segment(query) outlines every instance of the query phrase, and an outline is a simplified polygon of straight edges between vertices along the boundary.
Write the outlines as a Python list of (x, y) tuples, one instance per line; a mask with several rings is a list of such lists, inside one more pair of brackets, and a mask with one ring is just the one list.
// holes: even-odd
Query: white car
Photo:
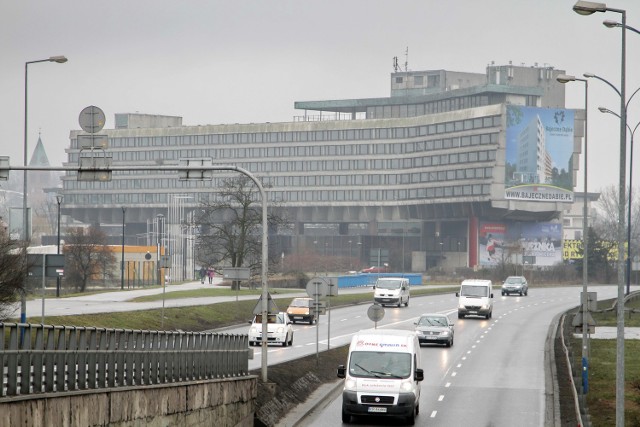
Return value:
[[(284, 347), (293, 344), (293, 329), (291, 320), (286, 312), (280, 312), (278, 313), (271, 313), (267, 315), (267, 326), (268, 332), (267, 343), (273, 343), (280, 344)], [(262, 342), (262, 315), (259, 314), (254, 317), (249, 330), (249, 346), (258, 345)]]

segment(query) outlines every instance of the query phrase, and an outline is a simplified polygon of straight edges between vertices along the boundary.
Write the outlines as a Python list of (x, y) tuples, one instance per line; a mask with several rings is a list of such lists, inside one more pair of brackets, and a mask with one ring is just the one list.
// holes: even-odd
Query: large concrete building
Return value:
[[(292, 235), (278, 236), (284, 254), (295, 253), (303, 248), (358, 258), (364, 266), (388, 261), (394, 270), (423, 271), (436, 266), (445, 268), (487, 266), (506, 261), (523, 262), (513, 257), (523, 253), (532, 264), (549, 265), (561, 259), (561, 215), (572, 198), (583, 129), (583, 111), (564, 110), (564, 86), (555, 80), (562, 71), (549, 66), (488, 65), (485, 74), (434, 70), (391, 73), (391, 97), (294, 102), (301, 114), (290, 122), (183, 126), (181, 118), (138, 114), (115, 114), (116, 128), (100, 132), (108, 137), (107, 154), (117, 166), (178, 165), (183, 158), (212, 158), (214, 165), (230, 164), (247, 169), (264, 182), (269, 200), (287, 208), (296, 224)], [(75, 172), (64, 176), (64, 213), (82, 222), (119, 226), (125, 207), (127, 243), (144, 244), (139, 236), (148, 236), (156, 215), (177, 212), (176, 220), (198, 206), (198, 200), (209, 196), (230, 173), (215, 173), (213, 182), (179, 181), (177, 173), (134, 171), (113, 173), (111, 182), (76, 181)], [(536, 117), (529, 154), (516, 141), (530, 109)], [(83, 131), (71, 131), (67, 166), (77, 166), (85, 152), (77, 144)], [(520, 149), (520, 162), (535, 163), (536, 173), (546, 178), (533, 181), (516, 164)], [(564, 144), (564, 153), (552, 148)], [(517, 132), (510, 142), (510, 131)]]

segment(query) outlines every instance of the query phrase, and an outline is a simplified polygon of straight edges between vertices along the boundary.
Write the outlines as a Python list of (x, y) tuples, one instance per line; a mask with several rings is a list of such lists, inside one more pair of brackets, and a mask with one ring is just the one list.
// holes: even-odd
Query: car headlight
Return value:
[(413, 391), (413, 385), (411, 380), (403, 380), (400, 387), (401, 391), (408, 392)]
[(285, 332), (284, 327), (278, 327), (276, 331), (276, 333), (281, 334)]
[(465, 305), (461, 303), (459, 303), (458, 308), (460, 309), (464, 309), (465, 307)]
[(442, 330), (441, 335), (446, 336), (448, 336), (450, 333), (450, 331), (443, 331)]
[(251, 327), (250, 329), (250, 333), (255, 334), (259, 333), (258, 332), (258, 328), (256, 327)]
[(349, 378), (350, 379), (346, 379), (345, 382), (344, 389), (349, 391), (357, 389), (356, 388), (356, 380)]

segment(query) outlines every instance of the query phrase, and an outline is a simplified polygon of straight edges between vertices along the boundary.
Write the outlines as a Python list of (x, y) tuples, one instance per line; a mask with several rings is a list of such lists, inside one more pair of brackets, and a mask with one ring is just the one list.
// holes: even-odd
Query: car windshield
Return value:
[(382, 289), (396, 289), (400, 288), (402, 281), (400, 280), (380, 280), (376, 282), (376, 287)]
[(418, 324), (420, 326), (446, 326), (449, 324), (448, 323), (445, 317), (441, 316), (423, 316), (419, 319)]
[[(267, 323), (272, 324), (278, 324), (285, 323), (284, 320), (284, 316), (280, 314), (268, 314), (267, 317)], [(256, 315), (253, 323), (262, 323), (262, 315)]]
[(309, 300), (301, 299), (295, 299), (291, 302), (290, 307), (309, 307)]
[(488, 286), (482, 285), (462, 285), (460, 293), (461, 296), (482, 297), (487, 297), (489, 292)]
[(349, 373), (353, 376), (371, 378), (408, 378), (411, 372), (411, 353), (381, 352), (355, 351), (351, 353), (349, 365)]
[(518, 284), (523, 283), (523, 279), (519, 277), (508, 277), (505, 282), (505, 283), (510, 284)]

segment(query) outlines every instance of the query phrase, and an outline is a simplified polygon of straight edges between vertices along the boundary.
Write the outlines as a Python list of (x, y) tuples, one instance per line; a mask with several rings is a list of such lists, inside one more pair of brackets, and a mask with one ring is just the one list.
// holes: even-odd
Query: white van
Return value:
[(493, 302), (492, 283), (490, 280), (464, 280), (461, 284), (460, 291), (455, 294), (459, 298), (458, 307), (458, 319), (463, 318), (467, 315), (483, 316), (487, 319), (492, 317)]
[(388, 305), (396, 305), (399, 307), (403, 304), (408, 307), (410, 296), (410, 286), (408, 278), (394, 277), (386, 277), (384, 278), (378, 278), (374, 286), (374, 302), (383, 306)]
[(345, 379), (343, 392), (342, 419), (343, 423), (349, 423), (352, 416), (396, 416), (405, 417), (411, 426), (419, 412), (420, 390), (420, 383), (425, 378), (421, 368), (419, 344), (414, 331), (400, 330), (370, 329), (358, 332), (353, 337), (350, 345), (347, 366), (339, 365), (336, 376)]

